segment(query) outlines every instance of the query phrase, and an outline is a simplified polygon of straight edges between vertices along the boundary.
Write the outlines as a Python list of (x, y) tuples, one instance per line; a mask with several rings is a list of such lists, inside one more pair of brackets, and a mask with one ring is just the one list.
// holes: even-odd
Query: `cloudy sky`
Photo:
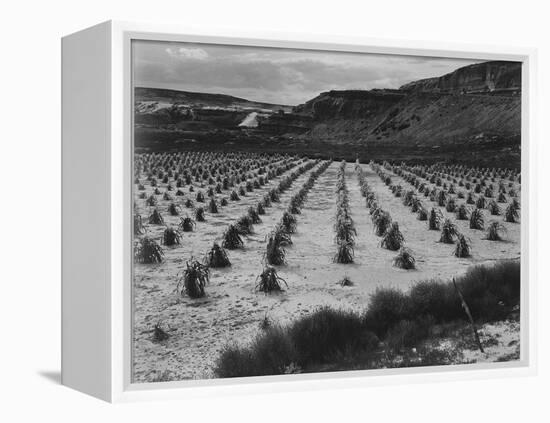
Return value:
[(435, 76), (439, 76), (477, 61), (439, 58), (387, 55), (358, 54), (251, 47), (141, 41), (134, 43), (134, 86), (162, 88), (201, 92), (227, 94), (252, 100), (291, 105), (303, 103), (324, 91), (339, 89), (397, 88), (403, 84), (415, 80)]

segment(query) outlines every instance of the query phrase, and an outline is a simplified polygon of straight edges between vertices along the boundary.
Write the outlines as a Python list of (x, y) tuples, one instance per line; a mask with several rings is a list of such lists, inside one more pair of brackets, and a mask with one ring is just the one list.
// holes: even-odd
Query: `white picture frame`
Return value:
[[(535, 233), (530, 229), (536, 227), (535, 168), (536, 142), (534, 138), (536, 81), (536, 51), (532, 49), (409, 41), (294, 34), (212, 32), (184, 26), (142, 24), (110, 21), (64, 37), (62, 41), (62, 167), (62, 384), (110, 402), (165, 399), (198, 396), (252, 393), (427, 382), (532, 375), (536, 373), (536, 314)], [(132, 95), (131, 72), (131, 40), (175, 41), (319, 50), (519, 61), (523, 63), (522, 88), (522, 202), (523, 206), (521, 260), (522, 285), (521, 308), (521, 358), (518, 362), (398, 369), (354, 371), (277, 376), (133, 384), (131, 380), (131, 275), (132, 263), (131, 238)]]

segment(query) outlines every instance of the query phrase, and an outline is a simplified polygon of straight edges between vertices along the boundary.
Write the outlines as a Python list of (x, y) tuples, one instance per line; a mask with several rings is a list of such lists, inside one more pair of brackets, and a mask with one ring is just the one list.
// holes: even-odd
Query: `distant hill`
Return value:
[(291, 106), (252, 101), (241, 98), (223, 94), (216, 94), (182, 91), (167, 89), (140, 87), (136, 87), (134, 91), (134, 99), (136, 103), (145, 102), (153, 102), (166, 103), (171, 105), (176, 104), (184, 105), (190, 107), (208, 107), (229, 108), (252, 109), (264, 109), (274, 111), (282, 110), (291, 111)]

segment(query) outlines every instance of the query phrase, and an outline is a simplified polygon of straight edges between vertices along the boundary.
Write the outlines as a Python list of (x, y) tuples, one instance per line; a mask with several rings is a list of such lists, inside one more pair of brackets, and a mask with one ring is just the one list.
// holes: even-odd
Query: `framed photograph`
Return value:
[(535, 370), (533, 329), (534, 309), (530, 226), (535, 212), (529, 192), (533, 150), (531, 137), (534, 52), (529, 50), (287, 35), (232, 36), (148, 25), (108, 22), (63, 38), (63, 384), (110, 401), (175, 397), (179, 395), (242, 392), (528, 374)]

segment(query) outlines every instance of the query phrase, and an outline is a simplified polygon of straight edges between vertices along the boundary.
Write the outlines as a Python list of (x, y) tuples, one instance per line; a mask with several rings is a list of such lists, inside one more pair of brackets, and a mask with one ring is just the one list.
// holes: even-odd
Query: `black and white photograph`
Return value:
[(479, 364), (520, 361), (520, 282), (522, 194), (522, 62), (467, 58), (432, 57), (164, 41), (134, 40), (132, 44), (133, 148), (132, 214), (133, 232), (131, 382), (141, 383), (298, 374)]

